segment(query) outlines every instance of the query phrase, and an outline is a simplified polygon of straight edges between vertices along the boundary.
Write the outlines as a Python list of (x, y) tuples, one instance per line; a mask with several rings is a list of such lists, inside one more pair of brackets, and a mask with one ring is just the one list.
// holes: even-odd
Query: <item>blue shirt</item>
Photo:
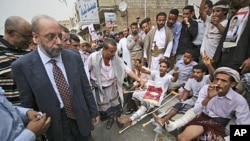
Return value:
[(181, 32), (182, 26), (183, 25), (179, 22), (174, 23), (176, 24), (172, 24), (174, 25), (170, 27), (168, 26), (172, 32), (174, 36), (173, 45), (172, 51), (171, 54), (176, 54), (177, 49), (178, 45)]
[(36, 137), (34, 133), (31, 131), (25, 128), (24, 123), (28, 122), (28, 118), (27, 118), (26, 114), (29, 109), (16, 106), (14, 106), (7, 100), (3, 94), (5, 92), (4, 91), (0, 86), (0, 114), (1, 112), (0, 121), (0, 137), (1, 141), (35, 141)]
[(185, 64), (183, 60), (184, 59), (177, 61), (176, 64), (177, 69), (178, 67), (179, 73), (177, 81), (183, 84), (184, 83), (186, 83), (188, 79), (189, 79), (191, 75), (193, 70), (193, 66), (197, 65), (197, 62), (193, 61), (188, 64)]

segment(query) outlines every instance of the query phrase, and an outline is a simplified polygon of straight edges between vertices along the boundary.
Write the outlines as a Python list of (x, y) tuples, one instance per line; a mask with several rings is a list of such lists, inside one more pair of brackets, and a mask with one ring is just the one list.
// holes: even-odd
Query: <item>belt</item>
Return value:
[(222, 48), (222, 52), (224, 53), (228, 53), (232, 52), (235, 48), (236, 47), (233, 47), (229, 48)]
[(142, 51), (142, 49), (138, 49), (140, 50), (134, 50), (130, 52), (135, 52)]
[[(107, 86), (102, 86), (102, 89), (105, 89), (112, 86), (114, 84)], [(93, 86), (94, 89), (98, 89), (98, 86)]]
[(202, 47), (200, 46), (202, 45), (193, 45), (193, 47), (198, 48)]
[(156, 57), (160, 54), (162, 54), (164, 52), (165, 48), (161, 48), (163, 49), (153, 50), (151, 48), (151, 55), (155, 57)]
[(113, 85), (111, 85), (109, 86), (102, 86), (102, 89), (105, 89), (111, 86)]

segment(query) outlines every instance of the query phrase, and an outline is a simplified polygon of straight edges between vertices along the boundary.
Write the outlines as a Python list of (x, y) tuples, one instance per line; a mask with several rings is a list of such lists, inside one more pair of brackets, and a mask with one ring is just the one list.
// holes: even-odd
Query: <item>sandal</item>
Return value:
[(114, 122), (114, 118), (109, 118), (106, 124), (106, 128), (109, 129), (111, 128)]

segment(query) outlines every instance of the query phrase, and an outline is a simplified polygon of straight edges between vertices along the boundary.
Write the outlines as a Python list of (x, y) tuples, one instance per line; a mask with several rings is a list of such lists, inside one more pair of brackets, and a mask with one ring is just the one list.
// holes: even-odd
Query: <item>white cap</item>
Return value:
[(87, 41), (84, 40), (81, 36), (77, 35), (78, 36), (80, 40), (80, 44), (87, 42)]

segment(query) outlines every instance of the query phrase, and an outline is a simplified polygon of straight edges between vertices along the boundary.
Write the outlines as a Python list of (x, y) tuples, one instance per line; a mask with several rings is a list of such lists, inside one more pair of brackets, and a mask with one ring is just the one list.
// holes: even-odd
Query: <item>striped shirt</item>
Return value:
[(4, 94), (7, 99), (15, 105), (20, 105), (19, 93), (17, 89), (16, 85), (15, 85), (11, 75), (11, 63), (15, 61), (18, 58), (25, 53), (25, 51), (18, 49), (17, 49), (1, 37), (0, 38), (0, 87), (2, 87), (5, 91), (5, 93)]

